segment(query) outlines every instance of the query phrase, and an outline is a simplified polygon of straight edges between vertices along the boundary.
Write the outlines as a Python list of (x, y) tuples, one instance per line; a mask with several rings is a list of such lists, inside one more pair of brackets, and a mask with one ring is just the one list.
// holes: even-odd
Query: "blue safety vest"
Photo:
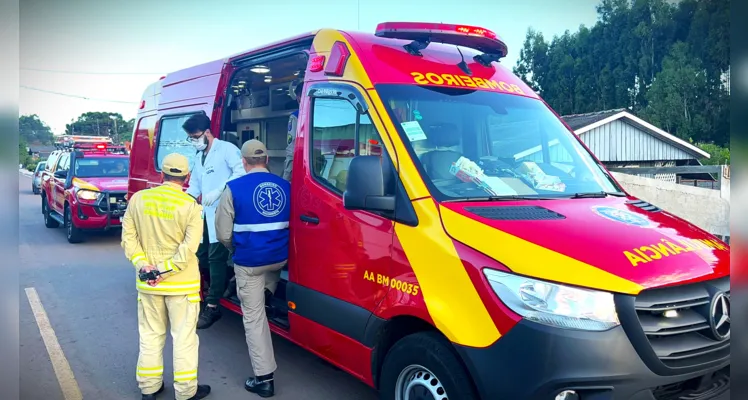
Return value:
[(288, 256), (290, 207), (290, 183), (283, 179), (269, 172), (253, 172), (228, 182), (227, 184), (232, 194), (234, 210), (233, 242), (235, 250), (233, 257), (234, 264), (247, 267), (255, 267), (278, 263), (287, 260)]

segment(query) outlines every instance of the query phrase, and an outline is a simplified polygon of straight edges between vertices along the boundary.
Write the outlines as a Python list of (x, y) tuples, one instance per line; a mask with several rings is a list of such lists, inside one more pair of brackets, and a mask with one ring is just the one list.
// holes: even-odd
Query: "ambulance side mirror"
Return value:
[(355, 210), (393, 212), (395, 208), (395, 195), (388, 195), (387, 189), (391, 184), (390, 180), (395, 179), (389, 163), (384, 163), (381, 156), (357, 156), (352, 159), (349, 166), (346, 185), (346, 190), (343, 194), (343, 201), (345, 209)]

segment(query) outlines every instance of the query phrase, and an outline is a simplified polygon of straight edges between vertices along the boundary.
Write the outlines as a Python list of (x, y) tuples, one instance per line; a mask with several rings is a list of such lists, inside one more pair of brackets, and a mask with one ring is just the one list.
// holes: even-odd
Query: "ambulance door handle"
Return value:
[(300, 218), (303, 222), (305, 222), (316, 225), (319, 224), (319, 218), (308, 215), (301, 215)]

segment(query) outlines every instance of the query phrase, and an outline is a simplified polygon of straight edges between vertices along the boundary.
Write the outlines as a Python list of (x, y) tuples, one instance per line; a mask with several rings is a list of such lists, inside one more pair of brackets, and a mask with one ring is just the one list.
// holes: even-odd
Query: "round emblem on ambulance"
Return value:
[(253, 200), (256, 211), (265, 217), (274, 217), (280, 214), (286, 206), (287, 202), (286, 195), (279, 185), (273, 182), (263, 182), (256, 187), (253, 194)]
[(731, 326), (730, 321), (730, 314), (731, 308), (730, 299), (723, 291), (714, 296), (710, 306), (710, 324), (712, 335), (715, 339), (720, 341), (728, 339), (730, 336)]
[(629, 225), (644, 227), (650, 226), (650, 222), (648, 219), (634, 213), (624, 210), (612, 207), (602, 206), (591, 207), (595, 213), (607, 219)]

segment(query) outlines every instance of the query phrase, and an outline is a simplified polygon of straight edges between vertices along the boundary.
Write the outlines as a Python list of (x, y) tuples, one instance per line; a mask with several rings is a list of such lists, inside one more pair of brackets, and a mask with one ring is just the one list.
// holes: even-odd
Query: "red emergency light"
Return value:
[(351, 53), (345, 43), (341, 41), (336, 41), (332, 47), (325, 71), (325, 75), (343, 76), (343, 75), (347, 61)]
[(485, 54), (474, 57), (476, 61), (489, 67), (491, 61), (497, 61), (507, 55), (508, 51), (507, 46), (495, 32), (479, 27), (464, 25), (410, 22), (385, 22), (378, 25), (375, 32), (376, 36), (386, 38), (408, 40), (413, 41), (405, 47), (411, 54), (421, 56), (420, 51), (426, 48), (431, 42), (455, 45), (474, 49)]

